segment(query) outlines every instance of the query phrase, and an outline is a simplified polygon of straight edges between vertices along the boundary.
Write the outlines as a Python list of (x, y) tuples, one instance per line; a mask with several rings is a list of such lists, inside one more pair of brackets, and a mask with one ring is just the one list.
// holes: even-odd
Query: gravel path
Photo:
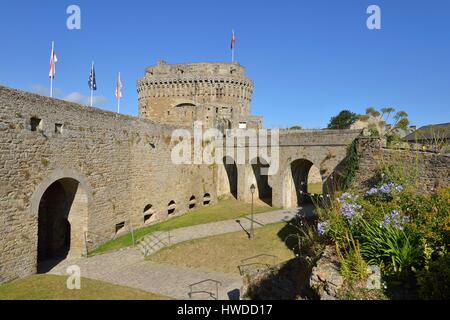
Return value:
[[(133, 247), (120, 250), (88, 258), (67, 259), (56, 266), (48, 273), (60, 275), (67, 275), (66, 270), (68, 266), (77, 265), (81, 268), (81, 276), (120, 285), (140, 289), (145, 291), (164, 295), (179, 299), (189, 299), (189, 285), (198, 282), (209, 279), (221, 282), (219, 289), (219, 300), (236, 299), (239, 295), (239, 290), (242, 285), (242, 277), (214, 272), (206, 272), (196, 269), (184, 268), (171, 265), (145, 261), (140, 252)], [(189, 240), (250, 229), (250, 217), (240, 218), (238, 223), (236, 219), (171, 230), (171, 244)], [(290, 220), (298, 213), (298, 209), (294, 210), (284, 210), (255, 214), (254, 219), (254, 227), (258, 228), (266, 224)], [(216, 286), (214, 282), (209, 281), (194, 287), (194, 291), (204, 291), (193, 295), (191, 299), (206, 299), (211, 298), (210, 294), (216, 295)]]

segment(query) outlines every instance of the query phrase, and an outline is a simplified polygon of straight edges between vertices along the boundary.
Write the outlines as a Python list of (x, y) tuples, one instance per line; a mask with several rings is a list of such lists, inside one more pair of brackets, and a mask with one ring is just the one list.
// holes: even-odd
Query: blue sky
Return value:
[[(370, 106), (377, 108), (389, 106), (409, 112), (411, 122), (416, 125), (450, 122), (450, 0), (413, 0), (365, 1), (361, 0), (257, 1), (214, 1), (210, 0), (170, 1), (110, 1), (18, 0), (2, 2), (0, 13), (0, 84), (28, 91), (49, 94), (48, 64), (52, 39), (56, 42), (58, 60), (55, 84), (55, 96), (81, 101), (89, 96), (88, 79), (91, 60), (96, 62), (98, 107), (111, 110), (117, 109), (114, 94), (117, 71), (122, 73), (123, 89), (122, 112), (137, 115), (136, 80), (144, 74), (144, 69), (162, 59), (170, 63), (206, 61), (229, 61), (231, 29), (236, 32), (236, 60), (247, 68), (247, 75), (256, 82), (251, 112), (264, 116), (264, 125), (284, 127), (296, 124), (311, 128), (325, 127), (331, 117), (344, 108), (360, 113)], [(367, 8), (371, 3), (381, 7), (382, 30), (370, 30), (366, 28)], [(81, 30), (66, 29), (67, 7), (73, 3), (81, 7)]]

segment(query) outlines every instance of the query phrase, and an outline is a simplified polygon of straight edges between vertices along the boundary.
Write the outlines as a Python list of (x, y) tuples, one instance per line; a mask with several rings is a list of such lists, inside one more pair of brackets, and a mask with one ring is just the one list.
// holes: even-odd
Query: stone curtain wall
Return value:
[(170, 159), (170, 137), (173, 127), (143, 120), (6, 88), (0, 88), (0, 283), (34, 273), (36, 267), (39, 202), (47, 187), (60, 178), (76, 179), (86, 194), (81, 201), (87, 202), (88, 215), (86, 228), (92, 241), (91, 248), (113, 237), (117, 223), (125, 222), (125, 230), (129, 230), (130, 221), (135, 229), (144, 225), (144, 208), (151, 204), (152, 222), (167, 218), (167, 206), (170, 201), (176, 201), (175, 215), (187, 212), (190, 197), (194, 194), (200, 206), (205, 193), (209, 193), (215, 202), (214, 177), (213, 170), (207, 166), (174, 166)]
[(362, 191), (366, 190), (372, 186), (374, 182), (374, 177), (378, 168), (382, 165), (393, 163), (402, 163), (405, 172), (418, 176), (418, 181), (422, 191), (429, 192), (441, 187), (450, 186), (450, 156), (448, 155), (425, 152), (385, 148), (381, 140), (360, 138), (358, 141), (358, 152), (361, 157), (359, 169), (353, 182), (353, 187)]

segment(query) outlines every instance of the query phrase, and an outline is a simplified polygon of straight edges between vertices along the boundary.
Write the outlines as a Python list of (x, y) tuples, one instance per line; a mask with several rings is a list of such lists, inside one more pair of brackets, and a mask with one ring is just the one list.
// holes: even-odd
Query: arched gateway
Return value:
[[(306, 201), (309, 199), (309, 194), (314, 193), (314, 190), (310, 190), (312, 183), (319, 184), (320, 190), (316, 192), (322, 194), (323, 185), (321, 181), (319, 169), (310, 161), (306, 159), (297, 159), (290, 163), (284, 174), (282, 187), (283, 201), (283, 208), (293, 208), (301, 206)], [(314, 177), (316, 179), (310, 179)]]
[[(72, 177), (61, 177), (63, 178), (48, 179), (40, 185), (34, 197), (32, 208), (34, 214), (37, 214), (38, 219), (37, 260), (37, 272), (47, 272), (57, 264), (68, 256), (75, 257), (79, 257), (85, 252), (84, 234), (87, 229), (88, 205), (89, 199), (88, 192), (79, 179)], [(59, 172), (56, 176), (64, 175)]]

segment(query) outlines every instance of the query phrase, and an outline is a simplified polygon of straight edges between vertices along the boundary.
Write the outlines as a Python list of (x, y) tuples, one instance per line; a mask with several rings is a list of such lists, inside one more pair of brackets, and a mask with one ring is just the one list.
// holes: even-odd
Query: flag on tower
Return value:
[(92, 63), (88, 84), (91, 91), (95, 91), (97, 90), (96, 79), (95, 74), (94, 63)]
[(119, 71), (118, 78), (116, 86), (116, 90), (115, 95), (117, 99), (121, 99), (122, 97), (122, 89), (121, 76)]
[(232, 32), (231, 45), (231, 49), (233, 50), (235, 46), (235, 41), (236, 41), (235, 37), (234, 30)]
[(56, 70), (56, 62), (58, 61), (56, 55), (55, 51), (54, 42), (52, 42), (51, 56), (50, 59), (49, 67), (50, 89), (50, 97), (53, 97), (53, 80), (55, 76)]
[(236, 41), (235, 37), (234, 30), (232, 30), (231, 46), (232, 62), (234, 62), (234, 55), (235, 41)]
[(55, 65), (58, 60), (57, 59), (56, 52), (55, 54), (54, 42), (52, 42), (52, 47), (50, 60), (50, 64), (49, 77), (53, 79), (54, 77), (56, 72)]
[(118, 111), (116, 112), (120, 113), (120, 100), (122, 97), (122, 89), (121, 76), (120, 71), (118, 75), (118, 80), (117, 80), (115, 96), (116, 96), (118, 105), (117, 108)]
[(93, 91), (97, 90), (96, 79), (95, 75), (94, 62), (92, 62), (89, 79), (88, 83), (91, 93), (90, 105), (92, 108), (93, 104)]

